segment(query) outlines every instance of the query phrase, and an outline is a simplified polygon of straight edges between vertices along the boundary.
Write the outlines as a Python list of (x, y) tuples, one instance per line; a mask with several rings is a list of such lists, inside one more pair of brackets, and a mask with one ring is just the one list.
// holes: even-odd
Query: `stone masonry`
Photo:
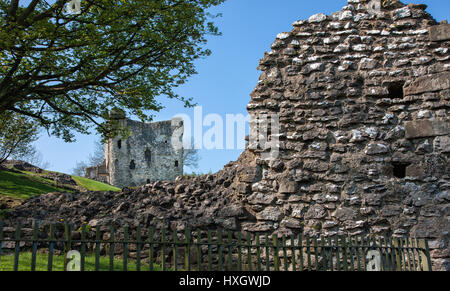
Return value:
[[(158, 182), (133, 189), (125, 189), (121, 194), (97, 193), (64, 196), (51, 194), (31, 199), (10, 214), (10, 222), (19, 218), (40, 219), (64, 218), (75, 223), (86, 221), (94, 227), (112, 222), (146, 226), (159, 225), (165, 221), (170, 228), (180, 230), (185, 228), (222, 229), (254, 233), (267, 232), (279, 235), (303, 234), (344, 235), (373, 234), (400, 237), (429, 238), (434, 270), (450, 270), (450, 192), (449, 153), (450, 149), (449, 112), (450, 88), (450, 36), (448, 24), (439, 24), (425, 11), (426, 5), (404, 5), (397, 1), (374, 1), (350, 0), (343, 10), (330, 15), (320, 14), (295, 22), (292, 31), (279, 34), (258, 66), (262, 73), (247, 109), (251, 115), (274, 114), (279, 116), (280, 129), (277, 138), (280, 142), (278, 158), (271, 161), (261, 158), (264, 151), (248, 147), (237, 161), (229, 164), (216, 174), (192, 178), (187, 177), (168, 182)], [(123, 161), (124, 170), (130, 161)], [(144, 149), (131, 145), (139, 149), (139, 156)]]
[(131, 136), (126, 139), (118, 136), (108, 141), (105, 146), (106, 169), (109, 174), (108, 182), (112, 185), (119, 187), (126, 187), (143, 185), (160, 180), (173, 180), (177, 177), (183, 175), (183, 152), (182, 141), (184, 128), (182, 119), (173, 119), (169, 121), (156, 122), (147, 124), (124, 118), (120, 120), (121, 126), (129, 129)]
[[(330, 235), (344, 231), (351, 234), (363, 232), (432, 238), (433, 254), (436, 264), (449, 266), (450, 249), (448, 245), (450, 236), (449, 209), (449, 170), (450, 134), (449, 119), (450, 81), (450, 34), (447, 24), (438, 25), (432, 17), (425, 12), (426, 5), (403, 5), (399, 1), (372, 14), (369, 5), (378, 1), (349, 0), (344, 9), (329, 16), (322, 14), (313, 15), (308, 20), (295, 22), (293, 31), (279, 34), (270, 51), (260, 62), (261, 76), (248, 107), (249, 112), (254, 115), (274, 113), (280, 115), (280, 159), (270, 163), (257, 160), (263, 178), (252, 186), (248, 200), (261, 225), (270, 228), (286, 229), (288, 233), (294, 228), (302, 228), (304, 232), (320, 231)], [(262, 151), (254, 151), (258, 157)]]

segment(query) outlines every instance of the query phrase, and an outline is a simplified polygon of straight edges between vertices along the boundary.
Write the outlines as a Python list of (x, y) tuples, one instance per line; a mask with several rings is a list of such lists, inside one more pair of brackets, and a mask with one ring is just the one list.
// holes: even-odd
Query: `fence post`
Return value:
[(257, 255), (256, 253), (257, 259), (257, 271), (261, 271), (261, 251), (260, 238), (260, 234), (258, 233), (256, 233), (256, 242), (257, 250), (256, 248)]
[(123, 271), (127, 271), (128, 269), (128, 245), (129, 237), (128, 228), (126, 225), (124, 228), (124, 245), (123, 262)]
[(427, 259), (428, 266), (428, 270), (431, 271), (432, 271), (432, 264), (430, 255), (430, 251), (428, 241), (427, 239), (423, 239), (425, 240), (425, 247)]
[(0, 222), (0, 263), (1, 261), (2, 251), (3, 235), (3, 228), (4, 224), (1, 220)]
[(173, 257), (174, 270), (177, 271), (178, 271), (178, 263), (177, 259), (178, 253), (178, 248), (177, 241), (178, 243), (177, 236), (177, 232), (175, 228), (173, 231)]
[(150, 245), (149, 248), (149, 271), (153, 271), (153, 267), (154, 261), (153, 263), (154, 249), (154, 227), (150, 227), (149, 232), (149, 241)]
[(411, 271), (411, 264), (412, 266), (411, 262), (410, 249), (409, 242), (409, 238), (405, 238), (405, 242), (404, 246), (406, 249), (406, 253), (408, 261), (408, 271)]
[(67, 269), (68, 260), (67, 255), (71, 248), (71, 227), (66, 221), (64, 224), (65, 239), (64, 246), (64, 271), (68, 270)]
[(35, 271), (36, 267), (36, 256), (38, 244), (37, 239), (38, 241), (38, 227), (39, 229), (38, 221), (34, 221), (33, 232), (33, 246), (32, 250), (31, 267), (31, 271)]
[(228, 231), (228, 241), (227, 239), (228, 247), (228, 269), (229, 267), (228, 271), (232, 271), (233, 266), (232, 263), (232, 252), (233, 248), (232, 243), (232, 232), (230, 231)]
[(114, 259), (115, 247), (114, 243), (115, 237), (115, 230), (113, 225), (111, 223), (110, 228), (110, 239), (109, 258), (109, 267), (110, 271), (114, 271)]
[(348, 246), (350, 259), (350, 269), (351, 271), (355, 271), (354, 256), (354, 247), (352, 238), (349, 234), (347, 237), (348, 242)]
[(299, 234), (298, 239), (299, 254), (300, 260), (300, 271), (302, 271), (304, 270), (304, 266), (303, 249), (303, 238), (302, 234)]
[(49, 244), (49, 250), (48, 261), (48, 265), (47, 267), (48, 271), (52, 271), (53, 265), (53, 261), (54, 243), (54, 224), (50, 224)]
[(248, 271), (252, 271), (252, 256), (251, 251), (252, 245), (250, 233), (247, 232), (247, 237), (246, 235), (247, 240), (248, 250), (247, 249), (248, 265)]
[(95, 258), (95, 271), (99, 271), (100, 263), (100, 230), (99, 232), (100, 227), (98, 224), (96, 227), (96, 239), (95, 237), (96, 244), (95, 242), (96, 247)]
[(346, 238), (345, 236), (341, 236), (341, 242), (343, 246), (343, 265), (344, 271), (348, 271), (348, 260), (347, 253), (348, 249), (347, 245)]
[(15, 247), (14, 266), (14, 271), (18, 271), (19, 262), (20, 250), (20, 245), (21, 231), (22, 223), (20, 219), (19, 221), (16, 228), (15, 237)]
[(380, 252), (381, 266), (381, 271), (386, 271), (387, 267), (387, 256), (385, 255), (386, 253), (386, 249), (383, 243), (382, 237), (378, 237), (377, 239), (379, 247)]
[(165, 257), (166, 247), (165, 234), (165, 230), (164, 226), (161, 230), (161, 262), (163, 271), (166, 271), (166, 266)]
[(185, 270), (187, 271), (191, 271), (190, 251), (191, 243), (190, 234), (190, 230), (186, 228), (185, 231), (185, 244), (186, 242), (185, 251)]
[(242, 271), (242, 245), (241, 232), (238, 232), (238, 271)]
[(304, 237), (306, 238), (306, 244), (307, 260), (307, 268), (310, 272), (312, 270), (311, 265), (312, 265), (311, 258), (310, 241), (310, 236), (308, 235)]
[(269, 237), (267, 233), (265, 233), (265, 238), (266, 254), (266, 271), (270, 271), (270, 252), (269, 241)]
[(197, 266), (197, 271), (201, 271), (202, 259), (201, 241), (201, 231), (199, 230), (197, 230)]
[(141, 250), (142, 246), (141, 229), (141, 225), (138, 225), (136, 232), (136, 236), (137, 244), (136, 243), (137, 251), (137, 256), (136, 261), (137, 259), (136, 266), (136, 271), (140, 271), (141, 269)]
[(328, 263), (326, 267), (328, 271), (328, 267), (330, 272), (334, 270), (333, 259), (333, 245), (331, 236), (328, 236), (327, 240), (327, 244), (328, 252), (327, 257)]
[(410, 261), (412, 256), (412, 266), (414, 271), (416, 271), (416, 263), (415, 259), (414, 248), (412, 240), (408, 237), (407, 239), (407, 243), (408, 251), (410, 248), (411, 257), (410, 256), (408, 252), (408, 259), (409, 257)]
[(219, 255), (218, 262), (219, 266), (218, 267), (219, 271), (223, 271), (223, 254), (222, 249), (223, 245), (222, 236), (222, 230), (218, 230), (217, 234), (218, 238), (218, 245), (217, 243), (218, 251), (218, 257)]
[(392, 240), (394, 248), (395, 246), (395, 250), (396, 256), (395, 254), (396, 259), (397, 271), (402, 271), (402, 260), (403, 262), (402, 255), (403, 255), (401, 249), (400, 242), (399, 238), (397, 238)]
[(406, 268), (407, 266), (406, 259), (405, 255), (406, 253), (404, 249), (403, 240), (403, 238), (399, 238), (399, 248), (401, 256), (401, 260), (403, 261), (402, 264), (402, 270), (404, 267), (404, 271), (408, 270)]
[(421, 259), (424, 272), (425, 271), (432, 271), (431, 257), (430, 256), (428, 242), (426, 239), (419, 239), (419, 247), (421, 248), (420, 253), (421, 251)]
[(315, 234), (313, 238), (314, 251), (315, 263), (315, 267), (316, 271), (319, 271), (319, 264), (318, 247), (317, 237)]
[(288, 270), (287, 253), (286, 238), (284, 234), (282, 237), (283, 259), (284, 265), (284, 270), (286, 271)]
[(81, 254), (80, 263), (80, 269), (81, 271), (85, 271), (85, 263), (86, 245), (86, 241), (85, 243), (86, 237), (86, 226), (84, 223), (81, 227), (81, 251), (80, 256)]
[(291, 236), (291, 244), (292, 254), (291, 258), (293, 269), (292, 269), (295, 273), (296, 269), (296, 260), (295, 256), (296, 252), (295, 243), (295, 238), (293, 234)]
[(208, 239), (208, 271), (212, 271), (212, 243), (211, 230), (208, 230), (208, 235), (207, 233)]
[(326, 271), (327, 267), (327, 252), (325, 248), (325, 239), (323, 235), (322, 234), (320, 239), (321, 241), (322, 265), (322, 271)]
[(389, 263), (389, 271), (394, 271), (395, 269), (395, 250), (393, 247), (392, 241), (391, 238), (387, 237), (385, 237), (385, 243), (386, 245), (389, 249), (390, 258)]
[(272, 237), (273, 242), (274, 254), (274, 267), (275, 271), (279, 271), (279, 254), (278, 239), (276, 235), (274, 233)]
[(337, 234), (334, 239), (334, 240), (336, 247), (336, 263), (337, 271), (341, 271), (340, 253), (340, 251), (339, 238)]

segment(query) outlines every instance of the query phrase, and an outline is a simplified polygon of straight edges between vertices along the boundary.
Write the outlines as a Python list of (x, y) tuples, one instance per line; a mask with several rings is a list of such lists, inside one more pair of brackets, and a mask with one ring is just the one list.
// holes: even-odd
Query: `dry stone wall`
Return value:
[(64, 218), (77, 223), (88, 221), (93, 227), (111, 222), (148, 226), (164, 223), (173, 229), (196, 228), (206, 229), (217, 228), (254, 233), (267, 232), (283, 235), (302, 233), (309, 235), (364, 234), (407, 236), (429, 239), (434, 270), (450, 269), (449, 176), (449, 161), (450, 37), (447, 24), (439, 25), (425, 10), (425, 5), (403, 5), (397, 2), (374, 13), (371, 7), (376, 1), (350, 0), (343, 10), (330, 15), (316, 14), (307, 20), (295, 22), (292, 32), (280, 33), (258, 66), (262, 73), (247, 109), (251, 115), (274, 114), (279, 116), (280, 129), (278, 135), (271, 138), (280, 140), (279, 157), (271, 161), (263, 159), (263, 150), (247, 148), (238, 160), (214, 175), (192, 178), (179, 178), (174, 182), (158, 182), (117, 194), (109, 193), (60, 196), (51, 194), (32, 199), (10, 214), (11, 223), (19, 218), (52, 219)]

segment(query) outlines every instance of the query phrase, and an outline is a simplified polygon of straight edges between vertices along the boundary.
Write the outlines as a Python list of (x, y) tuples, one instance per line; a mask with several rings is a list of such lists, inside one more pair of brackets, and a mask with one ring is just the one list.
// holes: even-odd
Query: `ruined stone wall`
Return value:
[(157, 122), (148, 124), (130, 120), (131, 119), (124, 119), (120, 121), (122, 127), (128, 127), (131, 134), (130, 138), (124, 139), (120, 136), (116, 137), (108, 142), (105, 146), (106, 167), (109, 173), (109, 184), (119, 187), (139, 186), (160, 180), (173, 180), (178, 176), (183, 175), (183, 155), (182, 140), (184, 127), (181, 119), (174, 119), (170, 121)]
[[(263, 71), (248, 108), (251, 115), (278, 114), (280, 119), (280, 157), (272, 162), (256, 159), (261, 169), (261, 180), (253, 184), (243, 183), (253, 188), (246, 191), (248, 202), (258, 221), (250, 229), (271, 229), (290, 233), (294, 228), (309, 233), (321, 232), (329, 235), (341, 233), (356, 234), (366, 232), (378, 234), (410, 235), (432, 239), (433, 256), (439, 264), (449, 264), (449, 167), (450, 137), (449, 116), (450, 84), (450, 33), (435, 33), (449, 30), (447, 25), (438, 26), (422, 5), (387, 7), (376, 13), (369, 12), (364, 0), (349, 0), (349, 5), (329, 16), (322, 14), (313, 15), (308, 20), (295, 22), (293, 31), (279, 34), (270, 51), (260, 62), (259, 69)], [(263, 150), (253, 150), (258, 157)]]
[[(279, 34), (269, 53), (260, 61), (261, 76), (248, 108), (251, 115), (274, 114), (279, 116), (280, 129), (278, 135), (270, 138), (280, 140), (279, 156), (273, 161), (263, 160), (263, 151), (248, 147), (237, 161), (229, 164), (216, 174), (192, 178), (179, 178), (175, 181), (157, 182), (134, 189), (126, 189), (120, 193), (50, 194), (33, 198), (9, 214), (11, 225), (19, 218), (57, 220), (61, 218), (78, 223), (87, 222), (93, 227), (113, 223), (134, 226), (164, 226), (181, 231), (186, 228), (217, 229), (255, 233), (264, 232), (286, 235), (302, 233), (309, 235), (377, 234), (398, 237), (409, 236), (429, 239), (434, 270), (450, 270), (449, 175), (449, 161), (450, 37), (447, 24), (438, 25), (425, 10), (425, 5), (403, 5), (398, 3), (373, 12), (367, 1), (349, 0), (349, 5), (331, 15), (317, 14), (304, 21), (296, 21), (293, 31)], [(128, 149), (135, 156), (143, 157), (144, 145), (132, 138), (129, 146), (124, 142), (121, 150), (116, 150), (117, 139), (110, 143), (110, 162), (119, 157), (121, 169), (120, 176), (131, 180), (134, 176), (129, 170)]]

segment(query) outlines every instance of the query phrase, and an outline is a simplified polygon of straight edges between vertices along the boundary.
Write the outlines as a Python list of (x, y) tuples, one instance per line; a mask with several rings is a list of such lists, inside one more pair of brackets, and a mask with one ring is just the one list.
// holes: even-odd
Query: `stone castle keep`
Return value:
[(125, 128), (129, 128), (131, 136), (125, 139), (120, 136), (110, 140), (105, 144), (105, 160), (104, 164), (96, 167), (87, 168), (86, 176), (90, 178), (108, 183), (117, 187), (123, 187), (138, 186), (161, 180), (173, 180), (177, 177), (183, 175), (183, 148), (182, 143), (184, 128), (182, 119), (175, 119), (169, 121), (165, 121), (152, 123), (142, 123), (123, 117), (120, 121), (120, 125)]
[[(280, 141), (279, 157), (271, 161), (262, 159), (263, 150), (248, 147), (237, 161), (228, 164), (216, 174), (157, 182), (117, 194), (103, 193), (82, 194), (67, 199), (53, 194), (31, 199), (11, 213), (12, 218), (65, 219), (78, 223), (88, 220), (94, 226), (117, 222), (133, 225), (168, 227), (181, 231), (186, 228), (219, 229), (250, 233), (263, 232), (280, 235), (302, 234), (323, 236), (370, 234), (403, 237), (425, 238), (429, 240), (434, 270), (450, 270), (450, 162), (450, 122), (449, 118), (450, 86), (450, 24), (438, 23), (425, 11), (426, 5), (404, 5), (396, 1), (366, 0), (348, 0), (348, 5), (331, 15), (317, 14), (294, 23), (292, 31), (280, 33), (259, 64), (262, 73), (248, 106), (251, 115), (274, 114), (279, 116), (280, 129), (277, 137)], [(144, 184), (149, 177), (137, 170), (146, 165), (146, 145), (142, 136), (118, 146), (118, 140), (111, 141), (107, 165), (110, 169), (118, 159), (113, 178), (119, 185), (129, 181)], [(168, 154), (169, 159), (157, 162), (175, 171), (175, 157)], [(130, 169), (130, 156), (135, 156), (135, 170)], [(169, 176), (155, 171), (155, 177), (164, 178)], [(159, 140), (158, 145), (164, 145), (165, 140)], [(382, 8), (381, 2), (389, 4)], [(159, 154), (152, 152), (152, 158)]]

